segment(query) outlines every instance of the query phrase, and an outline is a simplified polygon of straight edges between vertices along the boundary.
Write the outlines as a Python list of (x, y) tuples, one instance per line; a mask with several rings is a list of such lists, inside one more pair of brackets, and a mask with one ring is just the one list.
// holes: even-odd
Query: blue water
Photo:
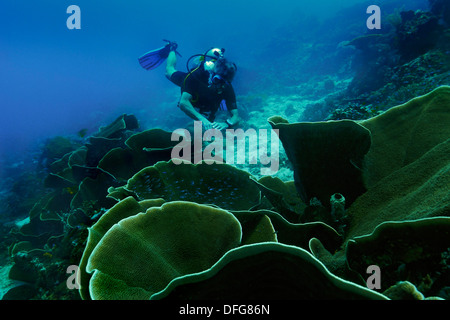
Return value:
[[(158, 126), (152, 120), (155, 112), (161, 112), (161, 104), (174, 102), (177, 89), (165, 79), (163, 66), (148, 73), (139, 66), (136, 59), (145, 52), (162, 46), (164, 38), (177, 41), (183, 57), (177, 62), (181, 70), (192, 54), (201, 53), (213, 46), (227, 48), (227, 57), (237, 63), (239, 71), (234, 85), (238, 96), (252, 90), (249, 74), (277, 78), (276, 70), (261, 70), (289, 49), (285, 39), (295, 43), (307, 37), (324, 37), (337, 26), (347, 23), (348, 17), (339, 14), (340, 10), (357, 5), (354, 14), (360, 22), (351, 36), (365, 33), (367, 15), (365, 10), (373, 1), (351, 0), (342, 1), (330, 0), (306, 1), (279, 0), (275, 1), (262, 0), (192, 1), (177, 0), (167, 1), (76, 1), (19, 0), (3, 2), (0, 19), (0, 133), (2, 140), (0, 147), (0, 159), (18, 159), (47, 138), (57, 135), (71, 135), (86, 127), (91, 132), (108, 123), (124, 112), (136, 114), (145, 126)], [(69, 30), (66, 25), (67, 7), (73, 3), (81, 8), (81, 30)], [(426, 7), (427, 0), (405, 1), (378, 1), (378, 3), (395, 3), (395, 7)], [(330, 23), (329, 29), (323, 22)]]

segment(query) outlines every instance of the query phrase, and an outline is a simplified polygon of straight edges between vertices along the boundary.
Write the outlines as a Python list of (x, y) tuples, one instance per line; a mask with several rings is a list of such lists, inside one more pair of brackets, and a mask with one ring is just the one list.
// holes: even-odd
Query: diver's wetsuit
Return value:
[(177, 71), (172, 74), (170, 80), (172, 82), (181, 88), (181, 93), (186, 92), (192, 95), (193, 99), (191, 102), (196, 109), (210, 121), (214, 121), (216, 112), (220, 108), (222, 101), (225, 101), (226, 107), (229, 110), (237, 109), (235, 92), (231, 85), (226, 85), (221, 94), (218, 94), (215, 89), (208, 87), (209, 72), (206, 71), (202, 68), (198, 68), (190, 74), (185, 72)]

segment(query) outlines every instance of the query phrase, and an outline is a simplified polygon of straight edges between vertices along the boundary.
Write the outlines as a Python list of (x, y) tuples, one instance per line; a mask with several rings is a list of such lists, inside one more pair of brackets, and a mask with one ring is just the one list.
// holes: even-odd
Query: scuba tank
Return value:
[[(224, 56), (225, 49), (212, 48), (202, 54), (198, 54), (191, 56), (188, 60), (186, 64), (187, 69), (189, 74), (191, 73), (198, 68), (203, 65), (205, 69), (205, 70), (210, 72), (213, 70), (214, 66), (214, 61)], [(190, 65), (191, 61), (195, 58), (199, 58), (194, 62), (194, 66), (192, 68)]]

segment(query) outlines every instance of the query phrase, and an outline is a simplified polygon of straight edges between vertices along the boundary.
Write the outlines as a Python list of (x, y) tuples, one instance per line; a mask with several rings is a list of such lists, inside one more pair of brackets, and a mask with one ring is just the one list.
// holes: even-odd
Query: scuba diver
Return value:
[[(181, 56), (177, 51), (177, 43), (166, 40), (163, 40), (169, 43), (163, 47), (149, 52), (139, 58), (139, 62), (144, 69), (151, 70), (161, 65), (164, 60), (167, 60), (166, 67), (166, 77), (173, 83), (181, 88), (181, 96), (178, 105), (180, 109), (195, 121), (201, 121), (205, 130), (212, 128), (222, 130), (236, 126), (240, 120), (236, 102), (236, 98), (234, 90), (231, 84), (237, 70), (236, 65), (224, 58), (224, 49), (213, 48), (202, 54), (198, 54), (189, 58), (187, 62), (187, 72), (183, 72), (176, 69), (177, 55)], [(216, 113), (221, 108), (229, 111), (230, 117), (224, 122), (215, 122)], [(196, 66), (191, 68), (189, 64), (194, 57), (198, 60)]]

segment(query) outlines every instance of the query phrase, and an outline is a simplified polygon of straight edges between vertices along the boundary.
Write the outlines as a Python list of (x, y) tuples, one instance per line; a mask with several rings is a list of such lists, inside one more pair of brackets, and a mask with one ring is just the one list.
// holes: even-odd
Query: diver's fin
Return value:
[(164, 62), (167, 58), (170, 52), (170, 47), (169, 49), (166, 45), (165, 47), (150, 51), (138, 58), (140, 64), (144, 69), (148, 70), (152, 70), (156, 68)]
[(169, 43), (167, 45), (158, 49), (150, 51), (138, 58), (139, 63), (144, 69), (148, 70), (152, 70), (156, 68), (160, 65), (166, 60), (168, 56), (171, 51), (175, 51), (179, 56), (181, 56), (176, 50), (177, 46), (175, 42), (167, 41), (169, 40), (163, 40)]

